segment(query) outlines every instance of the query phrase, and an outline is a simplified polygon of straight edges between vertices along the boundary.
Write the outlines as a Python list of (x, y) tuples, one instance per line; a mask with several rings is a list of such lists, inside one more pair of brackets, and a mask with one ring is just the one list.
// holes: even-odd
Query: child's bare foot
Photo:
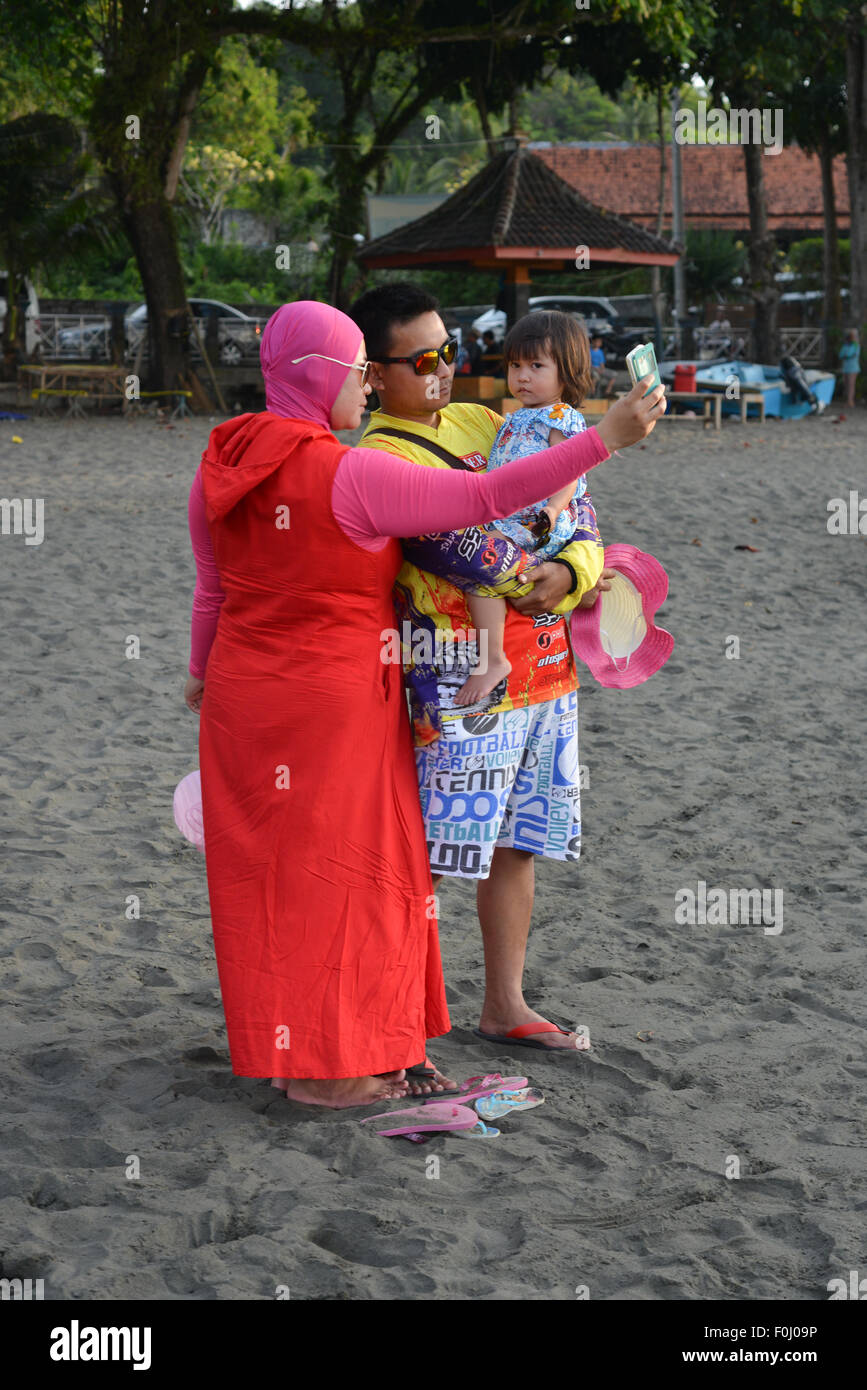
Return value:
[(443, 1091), (456, 1089), (457, 1083), (442, 1073), (426, 1056), (424, 1064), (414, 1071), (410, 1070), (407, 1074), (408, 1093), (413, 1097), (435, 1095)]
[(485, 674), (477, 674), (468, 678), (455, 696), (455, 704), (463, 706), (473, 704), (491, 692), (511, 671), (511, 663), (504, 657), (489, 657)]
[(323, 1106), (329, 1108), (346, 1108), (401, 1099), (407, 1095), (406, 1072), (402, 1069), (379, 1076), (331, 1079), (273, 1078), (271, 1085), (285, 1092), (287, 1098), (298, 1103)]

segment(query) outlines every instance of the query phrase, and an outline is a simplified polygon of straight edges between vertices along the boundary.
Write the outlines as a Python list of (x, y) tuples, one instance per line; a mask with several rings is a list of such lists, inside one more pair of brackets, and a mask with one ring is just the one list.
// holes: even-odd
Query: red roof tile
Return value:
[[(527, 147), (573, 188), (598, 205), (644, 226), (655, 226), (659, 176), (659, 157), (657, 145), (587, 144), (541, 146), (536, 143)], [(685, 145), (681, 146), (685, 225), (697, 228), (727, 228), (738, 233), (750, 230), (743, 153), (740, 145)], [(766, 155), (763, 161), (769, 206), (769, 229), (799, 234), (823, 231), (820, 163), (817, 156), (809, 155), (796, 146), (786, 146), (776, 155)], [(849, 221), (849, 203), (844, 156), (840, 155), (834, 162), (835, 199), (841, 233), (847, 233)], [(671, 228), (671, 150), (666, 151), (665, 228)]]

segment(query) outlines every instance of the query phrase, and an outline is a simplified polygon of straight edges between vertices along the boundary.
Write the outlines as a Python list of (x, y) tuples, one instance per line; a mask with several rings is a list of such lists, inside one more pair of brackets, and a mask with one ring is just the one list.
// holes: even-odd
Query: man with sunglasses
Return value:
[[(435, 884), (441, 874), (478, 880), (478, 914), (484, 940), (486, 987), (479, 1031), (482, 1035), (549, 1049), (582, 1047), (583, 1040), (530, 1008), (522, 996), (522, 975), (533, 904), (535, 856), (577, 861), (580, 847), (576, 675), (563, 618), (549, 610), (566, 598), (591, 605), (608, 586), (602, 543), (588, 497), (587, 528), (554, 560), (533, 570), (534, 591), (510, 601), (505, 638), (512, 674), (471, 712), (449, 707), (450, 695), (471, 672), (472, 647), (465, 639), (471, 625), (461, 581), (491, 583), (521, 570), (523, 552), (477, 528), (404, 542), (406, 559), (396, 581), (395, 600), (402, 627), (410, 623), (414, 654), (434, 637), (451, 644), (451, 662), (412, 662), (406, 674), (412, 707), (422, 803)], [(364, 333), (371, 383), (381, 402), (361, 442), (426, 466), (483, 469), (503, 417), (481, 404), (450, 402), (457, 343), (446, 331), (434, 298), (410, 283), (386, 285), (365, 293), (349, 311)], [(433, 1091), (450, 1083), (437, 1072)]]

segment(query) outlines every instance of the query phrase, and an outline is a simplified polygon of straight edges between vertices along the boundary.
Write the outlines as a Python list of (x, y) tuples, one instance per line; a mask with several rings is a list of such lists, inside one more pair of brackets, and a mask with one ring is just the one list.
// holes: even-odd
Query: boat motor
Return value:
[(804, 370), (799, 362), (794, 357), (786, 355), (782, 357), (779, 364), (782, 375), (795, 400), (807, 400), (814, 411), (818, 410), (820, 404), (815, 394), (811, 389)]

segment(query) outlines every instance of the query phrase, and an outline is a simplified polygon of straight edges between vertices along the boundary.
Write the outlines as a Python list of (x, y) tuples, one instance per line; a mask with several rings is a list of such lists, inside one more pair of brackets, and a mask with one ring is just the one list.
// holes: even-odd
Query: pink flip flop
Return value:
[(520, 1090), (528, 1086), (527, 1077), (513, 1077), (503, 1078), (500, 1073), (471, 1078), (455, 1090), (440, 1092), (428, 1098), (422, 1098), (422, 1103), (427, 1105), (454, 1097), (461, 1106), (482, 1097), (508, 1090)]
[(441, 1103), (403, 1109), (365, 1118), (358, 1123), (365, 1124), (376, 1121), (385, 1122), (376, 1128), (375, 1133), (386, 1137), (407, 1136), (431, 1131), (450, 1132), (474, 1128), (478, 1122), (479, 1116), (466, 1106)]

